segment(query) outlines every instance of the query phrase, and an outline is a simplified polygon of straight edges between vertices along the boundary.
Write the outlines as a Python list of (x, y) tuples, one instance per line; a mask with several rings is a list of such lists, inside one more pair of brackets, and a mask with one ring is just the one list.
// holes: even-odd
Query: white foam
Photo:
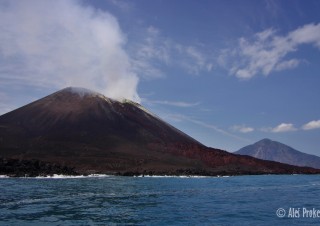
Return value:
[(98, 174), (82, 175), (75, 175), (77, 176), (69, 175), (54, 174), (51, 176), (39, 176), (35, 178), (41, 179), (45, 179), (49, 178), (56, 179), (66, 179), (83, 178), (87, 178), (96, 177), (94, 178), (101, 177), (110, 177), (110, 175), (102, 174)]
[(133, 177), (141, 177), (156, 178), (206, 178), (209, 176), (203, 176), (187, 175), (180, 175), (182, 176), (174, 175), (140, 175), (136, 176)]
[(136, 176), (133, 177), (138, 177), (140, 178), (141, 177), (156, 178), (228, 178), (232, 176), (223, 176), (219, 175), (215, 176), (209, 176), (193, 175), (182, 175), (180, 176), (176, 175), (140, 175)]
[(0, 178), (9, 178), (9, 176), (5, 175), (0, 175)]

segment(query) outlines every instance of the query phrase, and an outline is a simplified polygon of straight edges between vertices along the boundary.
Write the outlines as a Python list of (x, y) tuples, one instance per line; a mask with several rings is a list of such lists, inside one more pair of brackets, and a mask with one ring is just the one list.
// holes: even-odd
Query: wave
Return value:
[(133, 177), (141, 177), (156, 178), (207, 178), (210, 176), (202, 176), (186, 175), (180, 175), (182, 176), (174, 175), (140, 175), (136, 176)]
[(7, 175), (0, 175), (0, 179), (5, 178), (18, 178), (35, 179), (68, 179), (85, 178), (94, 178), (107, 177), (111, 177), (112, 175), (103, 174), (99, 174), (81, 175), (66, 175), (58, 174), (54, 174), (52, 175), (45, 176), (29, 177), (11, 177)]
[(98, 174), (82, 175), (75, 175), (77, 176), (71, 175), (54, 174), (51, 176), (38, 176), (34, 178), (41, 179), (46, 179), (50, 178), (55, 179), (67, 179), (84, 178), (88, 178), (95, 177), (93, 178), (102, 177), (109, 177), (112, 175), (102, 174)]
[[(64, 179), (91, 178), (99, 178), (108, 177), (112, 177), (115, 175), (100, 174), (80, 175), (66, 175), (58, 174), (55, 174), (51, 175), (44, 176), (30, 177), (14, 177), (17, 178), (36, 179)], [(219, 177), (217, 178), (224, 177), (222, 178), (229, 177), (231, 176), (210, 176), (182, 175), (139, 175), (135, 176), (132, 177), (134, 177), (143, 178), (141, 177), (152, 178), (212, 178)], [(0, 175), (0, 179), (5, 178), (11, 178), (10, 176), (4, 175)]]

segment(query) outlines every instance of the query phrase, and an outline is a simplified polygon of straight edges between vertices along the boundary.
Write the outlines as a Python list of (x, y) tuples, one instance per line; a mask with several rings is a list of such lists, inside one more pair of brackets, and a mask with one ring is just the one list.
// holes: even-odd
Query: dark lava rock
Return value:
[(69, 167), (42, 161), (36, 160), (27, 160), (9, 159), (1, 158), (0, 161), (0, 174), (3, 175), (7, 175), (13, 177), (25, 177), (48, 176), (52, 176), (53, 174), (72, 175), (78, 175), (78, 173), (74, 171), (74, 169)]
[(298, 173), (319, 173), (320, 171), (310, 168), (302, 168), (270, 161), (264, 161), (252, 157), (237, 155), (213, 148), (209, 148), (165, 122), (138, 104), (128, 100), (118, 101), (106, 97), (98, 93), (84, 89), (70, 87), (57, 92), (13, 111), (0, 116), (0, 156), (5, 159), (20, 159), (12, 162), (2, 163), (2, 172), (14, 175), (36, 175), (56, 173), (71, 174), (75, 172), (83, 174), (102, 173), (120, 175), (142, 175), (147, 173), (153, 175), (229, 175), (281, 173), (285, 174)]

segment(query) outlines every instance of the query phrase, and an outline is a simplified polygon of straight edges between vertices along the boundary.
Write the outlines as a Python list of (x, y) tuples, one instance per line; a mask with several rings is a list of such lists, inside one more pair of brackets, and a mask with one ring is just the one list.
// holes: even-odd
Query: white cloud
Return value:
[(96, 10), (90, 7), (81, 5), (81, 2), (74, 0), (40, 0), (16, 1), (2, 0), (0, 4), (0, 87), (9, 84), (19, 86), (29, 85), (37, 87), (49, 87), (62, 88), (68, 86), (81, 86), (93, 89), (113, 98), (126, 98), (138, 101), (137, 87), (139, 79), (132, 69), (130, 59), (123, 47), (126, 41), (117, 21), (112, 15), (106, 12)]
[(169, 44), (167, 40), (160, 40), (160, 31), (156, 28), (151, 26), (146, 29), (144, 35), (144, 39), (133, 44), (134, 46), (131, 51), (132, 63), (134, 70), (140, 76), (144, 78), (151, 79), (164, 77), (164, 73), (160, 70), (157, 62), (163, 63), (167, 66), (170, 60), (170, 55), (169, 53), (170, 49)]
[(176, 47), (181, 55), (185, 57), (179, 62), (182, 67), (190, 74), (199, 75), (202, 71), (206, 71), (210, 72), (213, 68), (213, 64), (209, 62), (207, 58), (199, 49), (194, 46), (186, 46), (176, 45)]
[(250, 140), (243, 138), (234, 134), (228, 132), (222, 129), (215, 125), (198, 120), (192, 118), (188, 116), (180, 114), (168, 114), (163, 116), (165, 117), (164, 118), (170, 121), (180, 122), (185, 121), (190, 122), (194, 124), (214, 131), (226, 136), (231, 137), (238, 140), (249, 142), (251, 142)]
[(298, 59), (290, 59), (289, 54), (298, 50), (298, 47), (303, 44), (311, 44), (319, 48), (320, 48), (320, 23), (316, 24), (308, 24), (294, 30), (283, 36), (277, 34), (275, 30), (271, 28), (255, 34), (252, 39), (242, 38), (239, 39), (238, 47), (228, 50), (223, 50), (218, 58), (218, 62), (220, 65), (230, 69), (230, 73), (241, 79), (249, 79), (259, 74), (268, 75), (274, 71), (279, 71), (296, 68), (303, 60)]
[(235, 125), (231, 127), (232, 130), (236, 132), (247, 133), (253, 132), (254, 130), (254, 128), (243, 125)]
[(134, 46), (131, 50), (131, 55), (134, 68), (136, 73), (145, 78), (155, 78), (164, 77), (165, 75), (161, 68), (166, 67), (177, 67), (192, 75), (197, 75), (204, 71), (209, 72), (213, 69), (213, 65), (208, 54), (198, 45), (182, 45), (162, 35), (160, 30), (150, 25), (145, 31), (143, 40), (134, 44)]
[(122, 10), (122, 11), (127, 12), (131, 10), (132, 10), (133, 7), (132, 2), (127, 1), (115, 0), (108, 0), (111, 4), (117, 7)]
[(313, 44), (319, 48), (320, 48), (320, 23), (316, 24), (308, 24), (293, 31), (289, 33), (288, 37), (293, 43), (294, 44), (298, 45), (301, 44)]
[(308, 130), (319, 129), (320, 127), (320, 120), (313, 120), (315, 121), (311, 121), (303, 125), (302, 128), (304, 130)]
[(196, 106), (200, 104), (199, 102), (194, 103), (179, 101), (174, 101), (158, 100), (149, 100), (143, 99), (143, 101), (151, 104), (157, 104), (173, 106), (178, 107), (192, 107)]
[(282, 123), (277, 126), (273, 128), (266, 129), (262, 129), (262, 131), (266, 131), (275, 133), (288, 132), (296, 131), (297, 130), (294, 126), (293, 124), (289, 123)]
[(280, 71), (288, 69), (291, 69), (297, 67), (300, 63), (300, 61), (296, 59), (290, 59), (292, 60), (283, 61), (277, 64), (275, 68), (276, 71)]
[(222, 129), (214, 125), (197, 120), (191, 119), (192, 118), (187, 118), (185, 119), (193, 123), (206, 128), (212, 129), (217, 132), (230, 137), (240, 140), (244, 141), (248, 141), (247, 139), (237, 136)]

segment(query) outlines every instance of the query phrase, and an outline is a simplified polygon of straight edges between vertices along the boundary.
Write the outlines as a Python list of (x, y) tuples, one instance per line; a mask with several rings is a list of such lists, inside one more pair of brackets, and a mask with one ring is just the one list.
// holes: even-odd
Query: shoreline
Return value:
[(240, 176), (270, 176), (279, 175), (277, 176), (286, 175), (290, 176), (305, 175), (320, 175), (318, 174), (298, 174), (295, 173), (291, 174), (249, 174), (227, 175), (143, 175), (123, 176), (125, 175), (103, 174), (92, 174), (74, 175), (70, 175), (56, 174), (44, 176), (27, 176), (23, 177), (19, 176), (13, 176), (0, 174), (0, 180), (3, 179), (76, 179), (95, 178), (119, 177), (145, 178), (182, 178), (186, 179), (191, 178), (199, 178), (197, 179), (206, 178), (226, 178)]
[(124, 177), (143, 178), (211, 178), (218, 177), (216, 178), (225, 177), (232, 177), (230, 176), (220, 176), (222, 175), (212, 176), (192, 175), (143, 175), (125, 176), (121, 175), (103, 174), (92, 174), (86, 175), (88, 174), (78, 175), (72, 175), (52, 174), (54, 175), (42, 176), (27, 176), (23, 177), (19, 176), (1, 175), (0, 174), (0, 179), (10, 178), (14, 178), (25, 179), (23, 178), (30, 179), (72, 179), (91, 178), (95, 178), (116, 177)]

